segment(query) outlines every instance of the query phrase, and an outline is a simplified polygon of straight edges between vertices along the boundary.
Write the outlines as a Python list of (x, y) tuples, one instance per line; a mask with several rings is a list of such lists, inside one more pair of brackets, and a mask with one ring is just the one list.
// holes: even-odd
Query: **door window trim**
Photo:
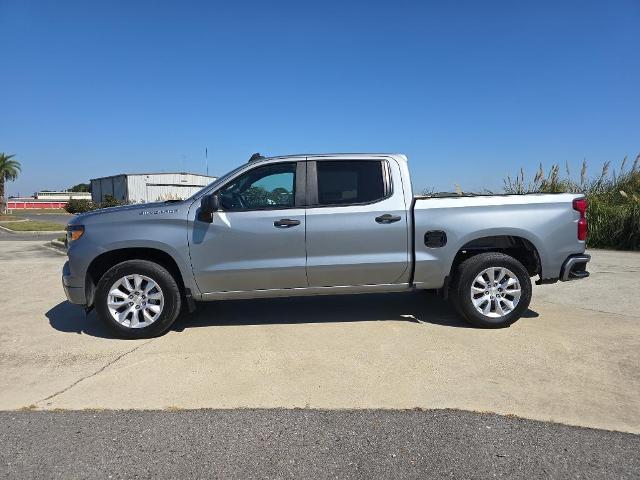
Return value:
[[(307, 161), (306, 178), (306, 208), (331, 208), (370, 205), (385, 201), (393, 195), (393, 183), (391, 180), (391, 174), (390, 165), (387, 159), (379, 159), (341, 159), (340, 160), (330, 159), (311, 160)], [(384, 197), (375, 200), (366, 202), (358, 202), (334, 204), (319, 204), (318, 193), (317, 162), (354, 162), (371, 161), (380, 163), (382, 170), (383, 187)]]
[(221, 185), (209, 194), (217, 194), (230, 183), (234, 181), (241, 176), (249, 173), (257, 169), (280, 164), (288, 164), (295, 163), (294, 182), (295, 194), (293, 206), (268, 206), (259, 208), (243, 209), (231, 209), (227, 210), (221, 207), (219, 211), (223, 212), (236, 213), (262, 211), (290, 210), (295, 209), (305, 208), (306, 202), (306, 191), (307, 165), (305, 160), (286, 161), (270, 162), (257, 165), (253, 168), (247, 169), (230, 179), (225, 184)]

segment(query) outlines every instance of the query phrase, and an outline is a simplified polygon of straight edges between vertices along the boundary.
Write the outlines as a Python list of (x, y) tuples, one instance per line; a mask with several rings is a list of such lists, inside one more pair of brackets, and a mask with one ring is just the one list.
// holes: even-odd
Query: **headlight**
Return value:
[(78, 240), (84, 233), (84, 225), (68, 225), (66, 228), (66, 234), (67, 246), (73, 241)]

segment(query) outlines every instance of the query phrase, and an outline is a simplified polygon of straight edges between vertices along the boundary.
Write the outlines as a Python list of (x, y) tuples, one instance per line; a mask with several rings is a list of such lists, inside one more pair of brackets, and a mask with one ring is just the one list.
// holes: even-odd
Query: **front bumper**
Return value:
[(590, 275), (586, 268), (587, 264), (590, 260), (591, 256), (587, 254), (578, 254), (576, 255), (572, 255), (567, 258), (563, 264), (560, 274), (560, 281), (568, 281), (582, 279), (587, 277)]
[(80, 305), (86, 305), (87, 303), (85, 294), (85, 290), (84, 286), (76, 286), (73, 278), (70, 271), (69, 263), (68, 261), (63, 265), (62, 282), (63, 288), (66, 296), (69, 302)]

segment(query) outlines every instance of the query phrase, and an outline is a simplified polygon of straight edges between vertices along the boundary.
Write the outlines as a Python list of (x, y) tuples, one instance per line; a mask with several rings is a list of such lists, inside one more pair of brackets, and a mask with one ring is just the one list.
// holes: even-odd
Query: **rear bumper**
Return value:
[(591, 256), (587, 254), (579, 254), (577, 255), (572, 255), (567, 258), (563, 264), (560, 274), (560, 281), (568, 281), (582, 279), (589, 276), (589, 272), (586, 270), (587, 264), (590, 260)]

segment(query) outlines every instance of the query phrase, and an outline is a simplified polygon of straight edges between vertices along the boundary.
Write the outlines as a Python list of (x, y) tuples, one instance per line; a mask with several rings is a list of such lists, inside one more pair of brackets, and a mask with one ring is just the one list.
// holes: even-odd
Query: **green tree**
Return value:
[(90, 184), (86, 183), (81, 183), (76, 185), (75, 185), (68, 189), (69, 192), (90, 192)]
[(0, 153), (0, 212), (5, 212), (5, 182), (15, 180), (21, 171), (21, 166), (19, 162), (11, 159), (16, 155), (8, 155), (4, 153)]

